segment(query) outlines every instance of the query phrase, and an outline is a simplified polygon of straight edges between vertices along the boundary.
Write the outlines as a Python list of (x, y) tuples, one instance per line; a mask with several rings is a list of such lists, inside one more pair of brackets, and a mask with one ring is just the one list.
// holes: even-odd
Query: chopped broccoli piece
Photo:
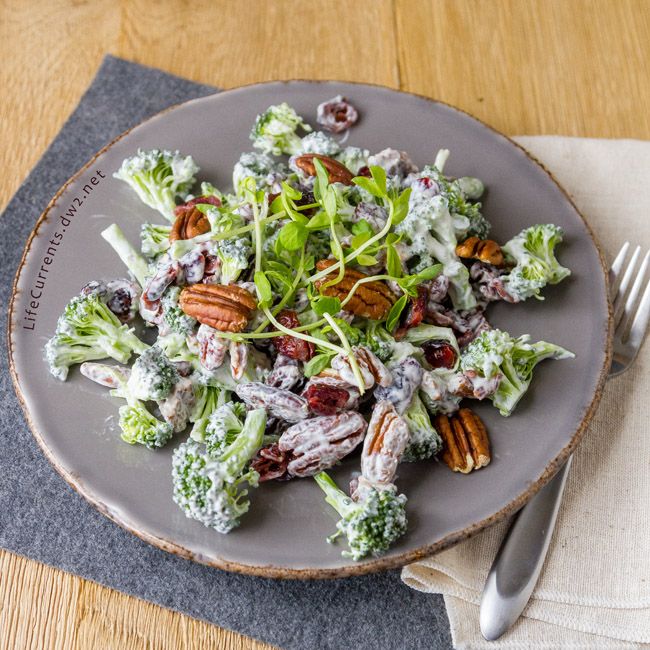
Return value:
[(162, 317), (164, 323), (170, 332), (180, 334), (184, 336), (191, 334), (195, 330), (197, 323), (196, 319), (186, 314), (179, 305), (179, 299), (181, 288), (177, 286), (170, 286), (161, 299)]
[(516, 266), (504, 278), (504, 286), (507, 292), (522, 301), (532, 296), (539, 298), (540, 290), (547, 284), (557, 284), (570, 275), (570, 270), (560, 265), (555, 256), (554, 250), (558, 243), (562, 242), (563, 233), (562, 229), (552, 224), (539, 224), (526, 229), (521, 232), (502, 247), (508, 261), (516, 262)]
[(157, 210), (172, 223), (175, 219), (174, 212), (177, 197), (185, 198), (195, 181), (195, 175), (199, 170), (191, 156), (182, 157), (179, 152), (153, 149), (149, 151), (138, 150), (136, 155), (124, 160), (121, 167), (113, 176), (124, 181), (132, 187), (144, 203), (150, 207)]
[(335, 157), (351, 171), (355, 175), (359, 173), (360, 169), (368, 165), (368, 159), (370, 154), (368, 150), (352, 146), (346, 147)]
[(177, 369), (169, 360), (161, 348), (155, 345), (144, 351), (133, 364), (128, 382), (128, 389), (135, 398), (142, 400), (162, 400), (170, 394), (174, 385), (178, 381), (179, 377)]
[(221, 533), (227, 533), (239, 524), (240, 519), (248, 510), (250, 505), (246, 486), (257, 487), (259, 475), (255, 470), (249, 469), (249, 463), (262, 444), (266, 422), (266, 412), (263, 408), (248, 412), (242, 431), (218, 458), (211, 457), (197, 441), (191, 439), (179, 446), (174, 452), (172, 464), (172, 476), (174, 489), (173, 498), (189, 519), (193, 518)]
[(45, 347), (46, 358), (52, 374), (59, 379), (66, 380), (70, 365), (110, 357), (122, 363), (127, 362), (133, 352), (142, 354), (149, 347), (137, 338), (131, 329), (121, 323), (115, 314), (103, 303), (97, 293), (74, 297), (68, 304), (58, 321), (55, 334), (48, 342)]
[(151, 449), (164, 446), (173, 436), (173, 428), (171, 424), (157, 419), (135, 395), (129, 389), (128, 380), (130, 371), (127, 367), (93, 363), (84, 363), (80, 369), (83, 375), (102, 385), (112, 387), (110, 395), (127, 400), (127, 404), (119, 408), (119, 425), (122, 431), (121, 439), (130, 444), (141, 444)]
[(330, 157), (336, 156), (341, 150), (339, 143), (332, 137), (320, 131), (315, 131), (304, 136), (301, 141), (301, 151), (306, 154), (310, 153), (322, 155)]
[(461, 358), (461, 369), (465, 372), (471, 371), (481, 378), (490, 379), (501, 376), (497, 391), (489, 397), (502, 416), (509, 416), (528, 388), (532, 379), (532, 372), (537, 363), (545, 359), (562, 359), (573, 358), (574, 354), (559, 346), (542, 341), (531, 344), (529, 334), (514, 338), (506, 332), (496, 329), (483, 332), (467, 346)]
[(232, 444), (241, 431), (244, 425), (243, 420), (246, 414), (246, 408), (244, 403), (231, 401), (220, 406), (210, 414), (208, 425), (205, 430), (205, 443), (209, 454), (213, 456), (217, 456), (224, 451), (231, 444)]
[(144, 223), (141, 228), (140, 236), (141, 238), (141, 251), (144, 256), (150, 259), (154, 259), (169, 249), (170, 244), (169, 235), (171, 231), (171, 226), (165, 225), (161, 225), (150, 223)]
[(300, 138), (296, 133), (297, 128), (300, 127), (307, 132), (311, 131), (311, 127), (304, 123), (303, 119), (286, 102), (278, 105), (271, 106), (263, 113), (258, 115), (250, 135), (254, 147), (271, 154), (276, 155), (287, 154), (291, 155), (300, 153), (302, 144)]
[(405, 495), (399, 494), (393, 484), (381, 489), (372, 487), (367, 490), (360, 501), (354, 501), (337, 486), (327, 473), (321, 472), (314, 477), (318, 485), (326, 494), (326, 501), (342, 516), (336, 525), (338, 531), (327, 540), (332, 541), (342, 534), (347, 538), (350, 551), (344, 551), (341, 555), (358, 560), (370, 555), (378, 555), (386, 550), (400, 537), (406, 532), (407, 522), (405, 507), (407, 499)]
[(479, 198), (484, 193), (484, 185), (478, 178), (465, 177), (451, 181), (445, 177), (441, 170), (435, 166), (425, 166), (420, 175), (434, 180), (439, 194), (446, 200), (453, 222), (456, 235), (461, 240), (473, 235), (483, 239), (487, 238), (491, 228), (490, 224), (481, 213), (481, 203), (474, 203), (470, 200)]
[(431, 423), (430, 416), (417, 392), (413, 397), (412, 402), (402, 416), (408, 425), (410, 436), (408, 444), (402, 456), (402, 461), (409, 462), (428, 459), (433, 457), (442, 449), (442, 440), (438, 433)]
[(403, 249), (409, 256), (409, 264), (414, 272), (419, 272), (439, 262), (443, 265), (443, 272), (450, 280), (449, 291), (455, 310), (472, 310), (477, 304), (470, 284), (468, 270), (455, 253), (457, 242), (453, 220), (447, 200), (439, 194), (432, 194), (432, 189), (413, 186), (409, 201), (409, 210), (405, 219), (394, 229), (397, 234), (402, 234), (408, 243)]
[(230, 284), (236, 282), (242, 271), (248, 268), (249, 264), (249, 259), (252, 251), (247, 239), (241, 238), (234, 238), (220, 241), (217, 250), (217, 255), (221, 262), (220, 273), (220, 282), (223, 284)]
[(202, 384), (195, 384), (194, 388), (196, 400), (193, 410), (190, 416), (190, 421), (194, 423), (190, 433), (190, 437), (198, 442), (205, 442), (206, 438), (206, 431), (211, 417), (218, 408), (224, 404), (230, 394), (230, 392), (215, 386), (209, 386)]
[(380, 321), (373, 321), (369, 320), (366, 325), (364, 346), (368, 347), (382, 362), (388, 361), (391, 357), (393, 353), (393, 349), (396, 344), (394, 337), (388, 332)]
[(254, 178), (257, 189), (268, 189), (281, 178), (286, 175), (286, 167), (281, 163), (277, 162), (270, 156), (265, 153), (253, 152), (246, 152), (241, 154), (240, 158), (233, 168), (233, 187), (237, 196), (243, 196), (244, 181), (248, 178)]
[(123, 232), (117, 224), (113, 224), (101, 232), (101, 235), (111, 246), (138, 282), (143, 289), (145, 286), (147, 277), (149, 276), (149, 267), (146, 260), (135, 250), (125, 236)]
[(173, 332), (163, 336), (159, 334), (155, 344), (157, 347), (161, 348), (169, 360), (174, 363), (184, 362), (189, 363), (195, 370), (199, 365), (199, 360), (196, 351), (190, 348), (188, 344), (189, 340), (185, 335)]
[(140, 403), (135, 405), (128, 404), (119, 408), (119, 425), (123, 432), (121, 436), (122, 440), (130, 444), (141, 444), (150, 449), (163, 447), (173, 436), (173, 426), (167, 422), (161, 421), (148, 411), (144, 405)]

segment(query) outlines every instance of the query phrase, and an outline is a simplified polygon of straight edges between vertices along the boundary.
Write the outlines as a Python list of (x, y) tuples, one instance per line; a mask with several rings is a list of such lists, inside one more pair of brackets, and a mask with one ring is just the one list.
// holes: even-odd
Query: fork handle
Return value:
[(538, 579), (545, 560), (556, 521), (572, 458), (571, 455), (566, 463), (546, 486), (544, 486), (516, 516), (501, 545), (490, 571), (483, 591), (480, 609), (480, 628), (485, 640), (496, 640), (510, 628), (519, 617), (527, 604)]

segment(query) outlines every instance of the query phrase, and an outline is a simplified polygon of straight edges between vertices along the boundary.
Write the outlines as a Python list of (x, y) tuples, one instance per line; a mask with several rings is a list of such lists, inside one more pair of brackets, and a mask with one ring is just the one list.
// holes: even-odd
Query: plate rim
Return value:
[[(556, 473), (577, 447), (600, 402), (613, 353), (613, 318), (611, 302), (609, 298), (609, 277), (603, 250), (590, 225), (564, 188), (546, 166), (520, 144), (474, 115), (449, 103), (420, 94), (373, 83), (331, 79), (321, 80), (291, 78), (244, 84), (171, 105), (125, 130), (100, 149), (59, 188), (38, 218), (27, 239), (13, 280), (11, 296), (7, 310), (7, 331), (6, 340), (10, 372), (15, 392), (30, 430), (47, 459), (66, 483), (104, 516), (143, 541), (169, 553), (212, 567), (240, 574), (283, 579), (331, 579), (363, 575), (398, 568), (431, 556), (462, 541), (503, 520), (523, 507)], [(434, 542), (393, 556), (383, 556), (335, 568), (289, 568), (280, 566), (247, 564), (196, 553), (178, 543), (137, 528), (134, 524), (120, 518), (102, 500), (95, 496), (79, 475), (62, 467), (33, 421), (21, 388), (14, 358), (13, 335), (13, 317), (19, 280), (34, 240), (40, 228), (47, 220), (49, 213), (64, 193), (96, 160), (133, 131), (162, 117), (167, 113), (190, 104), (206, 101), (245, 89), (276, 84), (289, 84), (294, 83), (322, 85), (341, 83), (374, 88), (411, 96), (432, 104), (438, 104), (470, 118), (511, 144), (541, 169), (558, 189), (580, 219), (597, 253), (606, 293), (607, 321), (603, 362), (593, 396), (570, 440), (546, 466), (540, 476), (529, 482), (525, 490), (495, 513), (458, 531), (453, 532)]]

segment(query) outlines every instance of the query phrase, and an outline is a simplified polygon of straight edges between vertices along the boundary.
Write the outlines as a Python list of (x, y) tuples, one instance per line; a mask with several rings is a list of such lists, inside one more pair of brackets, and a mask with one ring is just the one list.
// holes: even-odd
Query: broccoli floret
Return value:
[(241, 432), (218, 458), (211, 457), (201, 444), (191, 439), (181, 445), (175, 450), (172, 463), (173, 495), (174, 500), (189, 518), (193, 518), (221, 533), (227, 533), (239, 524), (240, 518), (248, 511), (250, 504), (245, 486), (256, 487), (259, 479), (259, 474), (254, 470), (248, 468), (249, 463), (262, 444), (266, 422), (266, 409), (258, 409), (249, 412)]
[(70, 365), (109, 357), (126, 364), (133, 352), (141, 354), (149, 347), (137, 338), (131, 329), (121, 323), (115, 314), (103, 303), (98, 294), (91, 293), (87, 295), (77, 296), (70, 301), (58, 321), (55, 334), (45, 346), (45, 355), (52, 374), (59, 379), (66, 380)]
[(391, 358), (396, 341), (392, 335), (388, 332), (380, 321), (372, 321), (368, 320), (366, 325), (364, 346), (369, 348), (382, 362), (386, 362)]
[(336, 525), (338, 532), (327, 539), (331, 542), (342, 534), (347, 538), (350, 551), (344, 551), (341, 555), (358, 560), (370, 555), (378, 555), (386, 550), (400, 537), (406, 532), (407, 522), (405, 507), (407, 499), (402, 493), (398, 495), (395, 487), (391, 485), (382, 490), (372, 487), (366, 491), (360, 501), (355, 501), (342, 491), (337, 486), (327, 473), (321, 472), (315, 476), (316, 482), (326, 495), (326, 501), (342, 516)]
[(332, 137), (320, 131), (316, 131), (304, 136), (301, 141), (301, 147), (302, 153), (310, 153), (322, 155), (330, 157), (336, 156), (341, 150), (339, 143)]
[(218, 246), (217, 255), (221, 262), (220, 273), (220, 282), (223, 284), (230, 284), (236, 282), (242, 271), (248, 268), (249, 264), (249, 260), (252, 250), (247, 240), (243, 238), (235, 238), (221, 241)]
[(119, 425), (122, 430), (121, 439), (130, 444), (141, 444), (150, 449), (163, 447), (173, 436), (173, 426), (167, 422), (158, 420), (146, 408), (142, 403), (131, 405), (125, 405), (119, 408)]
[[(484, 185), (478, 178), (466, 177), (451, 181), (445, 177), (440, 168), (434, 165), (424, 167), (421, 175), (435, 181), (439, 193), (446, 201), (453, 221), (454, 229), (457, 238), (462, 240), (470, 236), (476, 236), (482, 239), (487, 238), (491, 228), (490, 224), (481, 213), (481, 203), (472, 202), (480, 197), (484, 191)], [(440, 159), (444, 161), (448, 154), (448, 150), (442, 150), (438, 155), (437, 160), (441, 153), (446, 152)]]
[(128, 382), (128, 389), (135, 398), (142, 400), (161, 400), (166, 398), (171, 392), (174, 385), (179, 379), (178, 370), (169, 360), (161, 348), (155, 345), (142, 353), (133, 364)]
[(188, 344), (190, 340), (184, 335), (172, 332), (163, 336), (159, 335), (155, 342), (156, 346), (163, 350), (168, 359), (174, 363), (184, 362), (189, 363), (195, 369), (199, 367), (199, 359), (196, 350), (192, 349)]
[(217, 409), (225, 403), (231, 393), (219, 387), (200, 384), (194, 384), (194, 390), (196, 399), (194, 408), (190, 416), (190, 421), (194, 423), (190, 433), (190, 437), (198, 442), (205, 442), (206, 438), (206, 431), (211, 417)]
[(177, 286), (172, 286), (167, 289), (161, 300), (162, 314), (162, 320), (170, 332), (179, 334), (186, 336), (190, 334), (195, 330), (197, 323), (196, 319), (186, 314), (179, 305), (179, 299), (181, 288)]
[(452, 215), (446, 198), (439, 194), (431, 194), (434, 190), (414, 185), (409, 200), (409, 210), (405, 219), (394, 229), (396, 233), (403, 235), (408, 244), (402, 247), (409, 256), (409, 264), (414, 272), (419, 272), (439, 262), (443, 265), (443, 272), (450, 280), (449, 291), (455, 310), (472, 310), (477, 304), (469, 280), (469, 272), (455, 253), (457, 242)]
[(368, 165), (368, 159), (370, 154), (368, 150), (352, 146), (347, 146), (335, 157), (355, 175), (359, 173), (360, 169)]
[(483, 332), (467, 346), (461, 358), (461, 369), (465, 372), (471, 371), (479, 377), (490, 379), (501, 376), (497, 391), (489, 397), (502, 416), (509, 416), (528, 388), (532, 379), (532, 372), (537, 363), (545, 359), (562, 359), (573, 358), (574, 354), (559, 346), (542, 341), (530, 344), (530, 335), (523, 335), (514, 339), (507, 332), (496, 329)]
[(430, 416), (418, 394), (416, 393), (413, 398), (412, 402), (402, 416), (408, 425), (410, 436), (408, 444), (402, 456), (402, 461), (409, 462), (428, 459), (433, 457), (439, 452), (442, 447), (442, 440), (438, 433), (431, 423)]
[(554, 250), (558, 243), (562, 242), (563, 233), (562, 229), (552, 224), (542, 224), (527, 228), (505, 244), (502, 248), (508, 262), (515, 262), (516, 266), (504, 278), (504, 287), (513, 297), (523, 300), (532, 296), (539, 297), (540, 290), (547, 284), (557, 284), (570, 275), (570, 270), (560, 265), (555, 256)]
[(143, 289), (149, 274), (149, 266), (146, 260), (134, 249), (126, 238), (123, 232), (117, 224), (113, 224), (101, 232), (101, 236), (109, 243), (138, 282)]
[(80, 369), (83, 375), (102, 385), (112, 387), (110, 395), (127, 400), (127, 404), (119, 408), (119, 425), (122, 431), (121, 438), (129, 444), (141, 444), (151, 449), (164, 446), (173, 436), (173, 428), (171, 424), (157, 419), (146, 407), (129, 389), (128, 380), (130, 372), (127, 367), (93, 363), (84, 363)]
[(169, 235), (171, 231), (171, 226), (148, 223), (144, 223), (141, 228), (140, 234), (141, 242), (141, 251), (144, 256), (150, 259), (154, 259), (169, 249), (170, 244)]
[(287, 154), (292, 155), (301, 152), (301, 139), (296, 133), (298, 126), (308, 133), (311, 129), (287, 102), (277, 105), (271, 106), (263, 113), (258, 115), (250, 135), (254, 147), (271, 154), (276, 155)]
[(226, 448), (233, 443), (242, 430), (246, 413), (246, 409), (245, 404), (230, 401), (220, 406), (210, 414), (208, 425), (205, 430), (205, 443), (209, 454), (213, 456), (217, 456), (225, 451)]
[(246, 152), (241, 154), (240, 158), (233, 168), (233, 188), (238, 197), (243, 195), (244, 180), (252, 177), (255, 181), (257, 189), (267, 189), (279, 182), (277, 181), (285, 176), (287, 172), (284, 165), (265, 153), (253, 152)]
[(195, 182), (195, 175), (199, 170), (191, 156), (182, 157), (178, 151), (174, 152), (154, 149), (149, 151), (138, 150), (136, 155), (124, 160), (121, 167), (113, 176), (126, 182), (135, 190), (141, 200), (150, 207), (157, 210), (172, 223), (175, 219), (174, 211), (177, 196), (184, 199)]

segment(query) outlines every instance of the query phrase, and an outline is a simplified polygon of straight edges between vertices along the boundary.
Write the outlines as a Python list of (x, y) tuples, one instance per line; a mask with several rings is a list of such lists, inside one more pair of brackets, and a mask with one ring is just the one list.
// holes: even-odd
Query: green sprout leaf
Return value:
[(398, 278), (402, 276), (402, 264), (397, 250), (393, 244), (386, 243), (386, 268), (389, 275)]
[(392, 307), (387, 317), (386, 322), (386, 329), (390, 332), (392, 332), (396, 326), (402, 313), (408, 302), (408, 295), (405, 294), (400, 297)]
[(379, 195), (383, 197), (387, 195), (386, 177), (386, 173), (384, 169), (379, 166), (374, 165), (370, 167), (370, 172), (375, 183), (381, 194)]
[(362, 266), (373, 266), (378, 263), (377, 258), (373, 256), (365, 254), (360, 254), (355, 260)]
[(394, 208), (392, 223), (393, 225), (397, 225), (405, 219), (408, 213), (409, 203), (409, 199), (411, 192), (411, 188), (406, 188), (393, 202), (393, 210)]
[(306, 227), (297, 221), (291, 221), (283, 226), (280, 231), (278, 237), (278, 241), (283, 248), (289, 251), (294, 251), (302, 249), (305, 246), (309, 233)]
[(356, 177), (352, 179), (354, 184), (355, 184), (377, 198), (382, 198), (384, 195), (374, 180), (366, 177)]
[(338, 313), (341, 309), (341, 302), (340, 298), (321, 295), (317, 295), (311, 301), (311, 307), (318, 315), (323, 316), (326, 312), (333, 315)]
[(272, 303), (273, 295), (271, 285), (264, 271), (257, 271), (254, 275), (254, 281), (259, 301), (259, 307), (267, 307)]
[(316, 355), (310, 360), (303, 365), (303, 372), (306, 377), (310, 377), (318, 374), (328, 367), (333, 356), (335, 356), (334, 353), (328, 352), (324, 352)]

